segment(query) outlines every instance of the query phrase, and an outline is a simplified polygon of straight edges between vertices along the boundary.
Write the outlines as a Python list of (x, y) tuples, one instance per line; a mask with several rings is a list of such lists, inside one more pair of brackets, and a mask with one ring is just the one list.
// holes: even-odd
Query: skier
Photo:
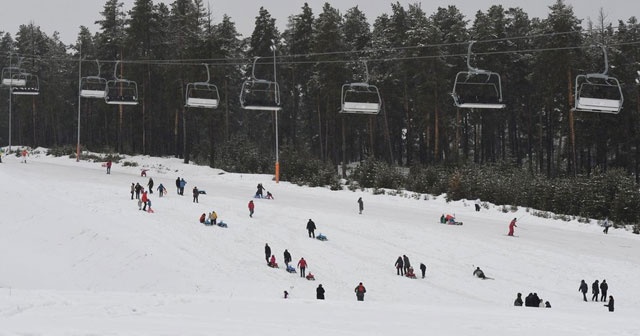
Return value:
[(474, 270), (473, 275), (475, 276), (482, 279), (487, 279), (487, 278), (482, 270), (478, 267)]
[(422, 263), (420, 263), (420, 268), (423, 280), (425, 277), (426, 269), (426, 265)]
[(300, 269), (300, 275), (303, 279), (305, 276), (305, 270), (307, 266), (307, 263), (305, 259), (303, 258), (301, 258), (297, 264)]
[(397, 270), (397, 275), (404, 275), (403, 259), (400, 255), (396, 261), (395, 266)]
[(597, 303), (599, 296), (599, 282), (600, 281), (596, 280), (595, 281), (592, 285), (592, 292), (593, 296), (592, 297), (592, 301), (594, 301), (594, 299)]
[(112, 165), (112, 161), (110, 160), (109, 159), (106, 163), (106, 174), (110, 174), (111, 169)]
[(193, 195), (193, 201), (194, 203), (198, 203), (199, 190), (198, 189), (195, 185), (192, 191)]
[(153, 194), (153, 190), (154, 182), (152, 178), (149, 178), (148, 184), (147, 185), (149, 189), (149, 193)]
[(523, 304), (522, 295), (521, 293), (517, 293), (517, 297), (514, 302), (514, 306), (522, 306)]
[(268, 244), (265, 244), (265, 249), (264, 247), (265, 255), (265, 259), (267, 263), (269, 263), (269, 259), (271, 255), (271, 249)]
[(406, 255), (403, 255), (404, 272), (407, 273), (410, 267), (411, 267), (409, 259)]
[(319, 284), (319, 285), (316, 290), (316, 296), (318, 300), (324, 300), (324, 296), (325, 292), (324, 287), (323, 289), (322, 284)]
[(315, 234), (314, 232), (316, 228), (316, 226), (314, 222), (313, 222), (310, 218), (306, 226), (306, 229), (307, 227), (309, 237), (315, 238)]
[(248, 204), (249, 214), (252, 219), (252, 216), (254, 212), (254, 207), (255, 207), (253, 202), (251, 199)]
[(356, 296), (358, 301), (364, 301), (364, 294), (366, 293), (366, 289), (363, 285), (361, 281), (358, 286), (355, 289)]
[(609, 312), (614, 312), (614, 298), (611, 296), (609, 296), (609, 300), (608, 304), (604, 305), (604, 306), (608, 307)]
[(287, 267), (288, 265), (289, 267), (289, 261), (290, 263), (292, 259), (290, 254), (288, 250), (286, 249), (285, 248), (284, 255), (284, 261)]
[(364, 210), (362, 197), (360, 197), (357, 202), (358, 202), (359, 208), (359, 214), (362, 214), (363, 208)]
[(608, 283), (607, 285), (606, 280), (603, 279), (600, 285), (601, 295), (601, 301), (606, 302), (606, 298), (608, 289)]
[(604, 227), (603, 233), (606, 234), (608, 234), (609, 227), (611, 226), (609, 223), (608, 218), (609, 217), (605, 218), (603, 225)]
[(514, 227), (517, 227), (516, 223), (517, 219), (515, 218), (510, 222), (509, 227), (508, 237), (509, 236), (514, 236)]
[(588, 286), (584, 280), (581, 280), (581, 283), (578, 290), (579, 291), (583, 293), (583, 299), (585, 302), (587, 301), (586, 294), (588, 290)]

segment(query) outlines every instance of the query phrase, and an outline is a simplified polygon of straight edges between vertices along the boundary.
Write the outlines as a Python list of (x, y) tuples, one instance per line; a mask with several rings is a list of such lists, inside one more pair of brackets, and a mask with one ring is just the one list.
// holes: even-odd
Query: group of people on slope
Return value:
[[(527, 297), (525, 298), (524, 302), (524, 306), (529, 307), (542, 307), (551, 308), (551, 305), (549, 301), (545, 301), (542, 299), (538, 297), (537, 293), (529, 293)], [(514, 306), (523, 306), (522, 294), (521, 293), (517, 293), (517, 297), (514, 302)]]
[(263, 198), (270, 199), (274, 199), (272, 194), (268, 191), (266, 191), (266, 197), (264, 194), (265, 189), (261, 183), (260, 182), (257, 186), (257, 190), (254, 197), (257, 198)]
[[(268, 266), (274, 268), (279, 268), (275, 256), (272, 252), (271, 247), (266, 243), (264, 248), (265, 258)], [(310, 273), (306, 275), (306, 270), (308, 266), (307, 261), (302, 257), (297, 263), (300, 273), (300, 277), (305, 278), (309, 280), (315, 280), (315, 277)], [(289, 264), (292, 259), (290, 252), (285, 248), (283, 255), (285, 264), (287, 268), (291, 267)]]
[[(605, 279), (599, 284), (599, 280), (595, 280), (591, 286), (592, 292), (592, 296), (591, 301), (595, 301), (598, 302), (599, 300), (603, 302), (607, 302), (608, 285)], [(586, 295), (588, 291), (588, 286), (585, 280), (581, 280), (580, 286), (577, 290), (583, 294), (583, 301), (588, 302)], [(612, 312), (614, 311), (614, 300), (613, 296), (609, 295), (608, 298), (609, 302), (604, 306), (608, 307), (609, 311)]]
[[(405, 276), (411, 278), (416, 278), (413, 267), (411, 265), (409, 258), (405, 255), (398, 257), (395, 263), (396, 271), (397, 269), (397, 275)], [(424, 263), (420, 263), (420, 269), (422, 274), (422, 278), (425, 278), (426, 272), (426, 266)]]

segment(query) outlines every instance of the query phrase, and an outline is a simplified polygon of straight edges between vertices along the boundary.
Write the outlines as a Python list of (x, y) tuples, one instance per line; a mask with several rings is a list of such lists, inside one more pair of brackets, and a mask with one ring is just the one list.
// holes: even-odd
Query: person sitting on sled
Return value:
[(278, 268), (278, 265), (276, 261), (275, 255), (272, 255), (269, 262), (269, 266), (274, 268)]
[(447, 224), (455, 224), (455, 217), (449, 214), (447, 214), (447, 216), (445, 218)]
[(416, 276), (415, 276), (413, 267), (409, 267), (405, 275), (406, 276), (410, 278), (416, 278)]
[(274, 199), (272, 194), (268, 191), (267, 190), (266, 199)]

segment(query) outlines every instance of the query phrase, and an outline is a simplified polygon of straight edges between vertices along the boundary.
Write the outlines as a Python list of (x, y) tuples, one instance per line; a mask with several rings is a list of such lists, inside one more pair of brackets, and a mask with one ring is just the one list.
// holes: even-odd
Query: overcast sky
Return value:
[[(27, 24), (32, 21), (50, 36), (57, 30), (63, 42), (69, 44), (75, 41), (81, 25), (88, 26), (93, 34), (98, 29), (94, 22), (100, 19), (100, 13), (107, 0), (23, 0), (15, 1), (3, 0), (0, 12), (0, 31), (9, 32), (14, 36), (20, 24)], [(288, 16), (300, 13), (300, 9), (305, 2), (309, 3), (316, 17), (320, 12), (324, 3), (328, 2), (343, 13), (348, 9), (357, 5), (366, 15), (370, 22), (383, 13), (391, 13), (390, 4), (398, 0), (338, 0), (334, 1), (316, 0), (205, 0), (211, 8), (214, 22), (219, 22), (224, 14), (229, 15), (240, 33), (244, 36), (250, 36), (260, 7), (264, 6), (276, 20), (279, 30), (283, 30)], [(471, 20), (477, 10), (485, 11), (493, 4), (502, 4), (505, 8), (514, 7), (521, 7), (532, 17), (547, 17), (549, 6), (556, 0), (512, 0), (508, 1), (474, 0), (449, 1), (443, 0), (431, 0), (429, 1), (398, 1), (405, 6), (412, 3), (422, 3), (423, 10), (430, 15), (439, 7), (455, 5)], [(632, 16), (640, 17), (640, 1), (620, 0), (565, 0), (574, 7), (574, 12), (579, 19), (596, 18), (601, 7), (608, 16), (608, 20), (616, 25), (618, 19), (626, 20)], [(132, 7), (134, 0), (122, 0), (127, 11)], [(155, 0), (154, 3), (162, 2), (168, 5), (175, 0)]]

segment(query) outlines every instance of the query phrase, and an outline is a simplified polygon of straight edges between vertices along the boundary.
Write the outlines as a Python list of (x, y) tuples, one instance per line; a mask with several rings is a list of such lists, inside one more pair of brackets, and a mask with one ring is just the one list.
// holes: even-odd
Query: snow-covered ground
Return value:
[[(276, 184), (269, 175), (232, 174), (205, 167), (184, 164), (176, 158), (128, 157), (124, 161), (139, 163), (137, 168), (115, 163), (109, 176), (102, 164), (34, 154), (25, 165), (15, 156), (5, 156), (0, 166), (0, 335), (389, 335), (395, 333), (406, 335), (640, 335), (640, 237), (621, 229), (611, 229), (606, 236), (598, 225), (544, 219), (528, 215), (524, 207), (513, 213), (502, 213), (496, 205), (475, 213), (472, 202), (445, 202), (443, 198), (408, 197), (302, 187), (283, 182)], [(149, 177), (169, 188), (167, 197), (158, 198), (157, 191), (150, 195), (155, 213), (141, 212), (129, 192), (132, 181), (146, 185)], [(601, 302), (583, 302), (578, 289), (581, 278), (589, 284), (606, 278), (617, 309), (610, 314)], [(427, 264), (427, 278), (414, 280), (395, 275), (394, 261), (405, 253), (414, 265)], [(282, 254), (288, 248), (295, 263), (304, 256), (317, 281), (309, 281), (284, 271)], [(536, 292), (552, 309), (513, 307), (516, 293)], [(247, 206), (260, 182), (275, 195), (275, 200), (255, 199), (255, 216), (249, 218)], [(214, 209), (229, 228), (199, 225), (198, 216)], [(308, 238), (305, 226), (310, 217), (329, 239), (325, 242)], [(264, 258), (264, 244), (268, 242), (282, 268), (267, 268)], [(437, 222), (442, 213), (455, 213), (464, 226), (441, 225)], [(364, 302), (357, 302), (353, 290), (360, 281), (368, 288)], [(508, 222), (518, 216), (517, 239), (506, 236)], [(470, 275), (477, 265), (496, 280), (480, 280)], [(185, 196), (176, 195), (175, 178), (186, 179)], [(192, 202), (191, 189), (195, 186), (206, 191), (197, 204)], [(326, 289), (326, 301), (315, 300), (315, 290), (319, 283)], [(356, 202), (363, 197), (365, 212), (359, 216)], [(149, 169), (147, 178), (140, 177), (140, 168)], [(282, 299), (284, 290), (290, 293), (289, 299)]]

